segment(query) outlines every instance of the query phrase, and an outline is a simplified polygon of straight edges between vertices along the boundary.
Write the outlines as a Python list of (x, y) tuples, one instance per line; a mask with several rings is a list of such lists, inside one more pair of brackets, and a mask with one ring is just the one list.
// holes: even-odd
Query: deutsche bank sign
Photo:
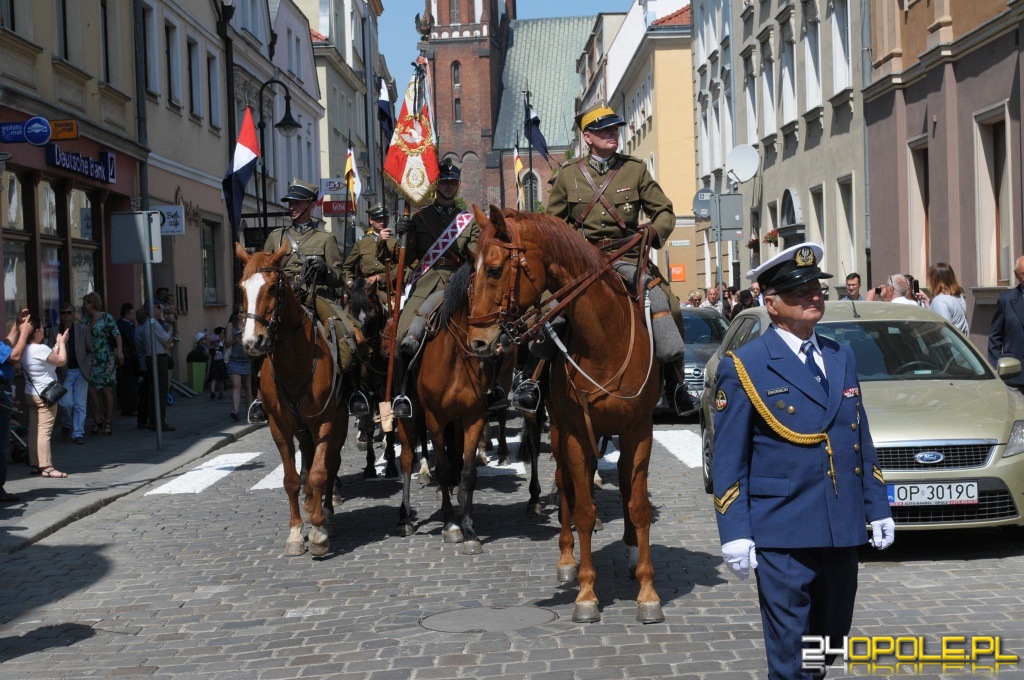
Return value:
[(45, 151), (46, 161), (48, 165), (60, 168), (100, 181), (112, 184), (116, 182), (116, 155), (111, 152), (101, 152), (98, 159), (88, 157), (76, 152), (65, 152), (56, 144), (48, 144)]

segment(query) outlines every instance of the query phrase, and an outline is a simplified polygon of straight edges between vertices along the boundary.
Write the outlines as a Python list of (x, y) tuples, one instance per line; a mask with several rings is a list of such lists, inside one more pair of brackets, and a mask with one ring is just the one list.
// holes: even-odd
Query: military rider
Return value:
[[(399, 235), (408, 234), (406, 260), (415, 262), (409, 271), (415, 273), (421, 269), (428, 254), (436, 244), (441, 253), (429, 268), (418, 277), (401, 312), (397, 332), (397, 342), (402, 341), (421, 305), (433, 292), (444, 289), (451, 275), (472, 258), (471, 250), (475, 249), (479, 228), (468, 212), (461, 217), (456, 198), (460, 187), (461, 169), (447, 158), (440, 162), (440, 172), (433, 203), (415, 213), (411, 218), (405, 217), (398, 221), (397, 230)], [(397, 418), (412, 417), (411, 403), (405, 393), (405, 375), (409, 359), (410, 343), (403, 343), (403, 350), (395, 358), (395, 375), (397, 394), (393, 404), (393, 413)], [(446, 240), (451, 242), (445, 250), (440, 250)], [(412, 349), (418, 348), (418, 344), (414, 343)]]
[[(382, 301), (386, 307), (388, 290), (395, 286), (397, 275), (397, 256), (398, 242), (388, 224), (388, 213), (379, 203), (367, 212), (371, 228), (356, 244), (345, 260), (342, 268), (344, 279), (350, 288), (356, 278), (363, 277), (367, 285), (376, 283)], [(390, 281), (386, 280), (390, 267)]]
[[(576, 115), (575, 122), (589, 151), (588, 155), (566, 162), (558, 172), (548, 198), (547, 213), (560, 218), (571, 224), (599, 248), (619, 239), (631, 236), (641, 228), (640, 214), (642, 210), (654, 234), (652, 248), (659, 248), (666, 243), (674, 229), (675, 221), (672, 203), (648, 171), (645, 163), (637, 158), (617, 153), (619, 128), (626, 123), (606, 104), (600, 103)], [(537, 383), (527, 378), (516, 388), (512, 400), (518, 410), (535, 411), (541, 395)], [(652, 259), (648, 265), (648, 274), (661, 278), (660, 287), (666, 294), (670, 311), (681, 333), (683, 326), (678, 300)], [(623, 262), (637, 264), (640, 254), (639, 245), (622, 257)]]

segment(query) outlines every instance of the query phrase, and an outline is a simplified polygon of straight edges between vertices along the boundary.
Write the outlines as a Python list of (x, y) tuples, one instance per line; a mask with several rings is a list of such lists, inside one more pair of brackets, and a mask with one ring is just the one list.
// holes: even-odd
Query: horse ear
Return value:
[(503, 215), (500, 208), (493, 204), (489, 206), (490, 222), (497, 233), (506, 238), (508, 238), (508, 229)]
[(280, 263), (289, 255), (291, 248), (290, 242), (286, 242), (282, 243), (278, 250), (273, 253), (271, 258), (274, 266), (280, 266)]
[(485, 213), (474, 203), (472, 206), (472, 211), (474, 215), (474, 218), (479, 227), (482, 228), (486, 226), (490, 221)]
[(243, 266), (249, 262), (251, 256), (240, 243), (236, 241), (235, 244), (235, 252), (236, 256), (243, 264)]

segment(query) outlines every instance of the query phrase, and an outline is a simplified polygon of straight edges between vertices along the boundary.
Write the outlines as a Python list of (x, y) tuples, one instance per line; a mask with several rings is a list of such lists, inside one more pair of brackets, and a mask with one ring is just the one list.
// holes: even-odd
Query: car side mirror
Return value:
[(1005, 380), (1019, 375), (1022, 371), (1022, 365), (1020, 360), (1012, 357), (1002, 357), (998, 359), (997, 369), (997, 373), (1001, 379)]

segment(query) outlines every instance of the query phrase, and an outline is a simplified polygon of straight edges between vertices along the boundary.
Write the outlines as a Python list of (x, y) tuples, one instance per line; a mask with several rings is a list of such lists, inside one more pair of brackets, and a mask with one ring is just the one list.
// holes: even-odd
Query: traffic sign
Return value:
[(694, 214), (697, 219), (709, 219), (711, 215), (711, 202), (715, 194), (710, 189), (704, 188), (697, 192), (693, 200), (693, 210)]
[(741, 194), (723, 194), (718, 196), (716, 200), (712, 202), (712, 211), (711, 218), (715, 236), (714, 241), (738, 241), (742, 239), (743, 216), (743, 198)]

